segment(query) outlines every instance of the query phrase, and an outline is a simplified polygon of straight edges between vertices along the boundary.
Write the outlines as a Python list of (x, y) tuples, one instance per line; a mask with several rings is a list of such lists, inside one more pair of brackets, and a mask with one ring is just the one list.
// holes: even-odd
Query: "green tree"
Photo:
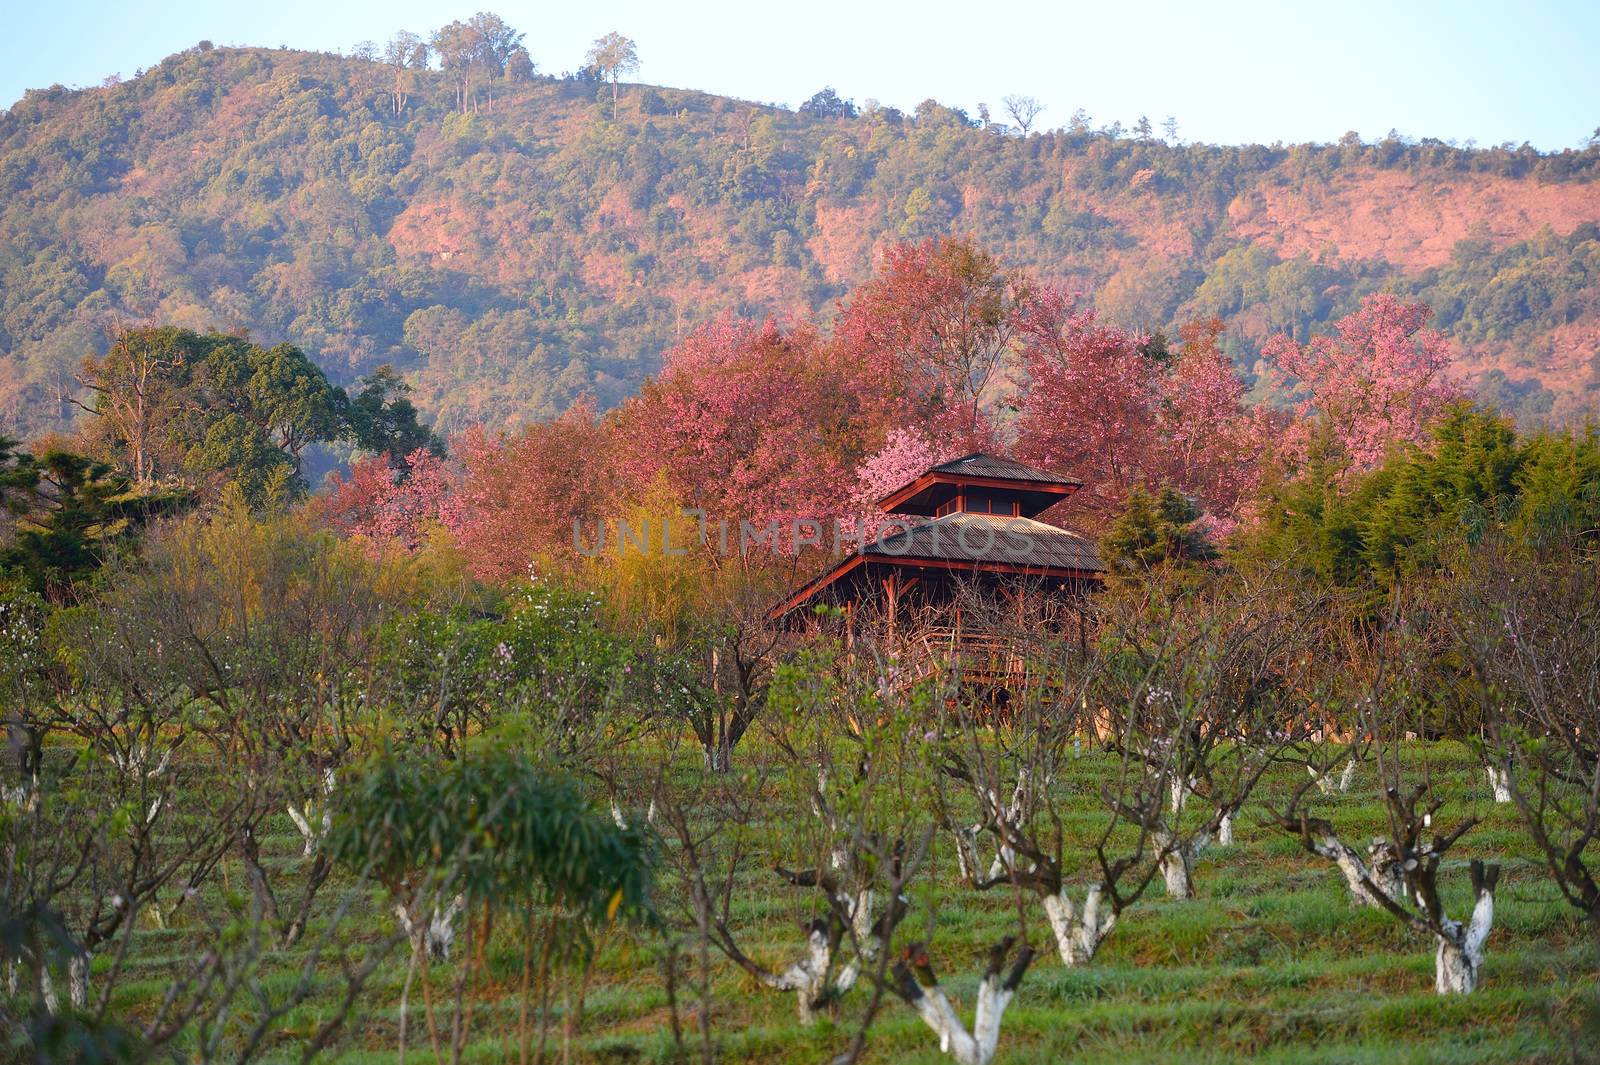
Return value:
[(81, 378), (90, 396), (84, 407), (94, 417), (82, 435), (90, 456), (124, 470), (141, 489), (160, 483), (181, 483), (213, 498), (228, 484), (238, 484), (253, 507), (298, 496), (306, 490), (302, 469), (308, 447), (343, 439), (376, 453), (389, 452), (398, 462), (421, 446), (437, 450), (440, 444), (419, 421), (407, 385), (386, 365), (362, 381), (354, 399), (336, 385), (298, 347), (282, 343), (267, 349), (242, 337), (163, 327), (120, 333), (105, 355), (85, 360)]
[(1155, 495), (1138, 486), (1129, 492), (1126, 509), (1112, 524), (1100, 542), (1101, 556), (1112, 567), (1123, 572), (1141, 572), (1166, 564), (1206, 561), (1217, 557), (1217, 550), (1197, 524), (1203, 515), (1191, 499), (1172, 486), (1163, 486)]
[(589, 68), (604, 79), (610, 81), (612, 89), (613, 121), (617, 119), (619, 78), (623, 75), (636, 72), (640, 65), (635, 42), (613, 31), (594, 42), (586, 56), (586, 62)]
[(10, 452), (4, 479), (12, 483), (7, 504), (18, 512), (9, 539), (0, 550), (0, 573), (16, 574), (30, 589), (56, 600), (67, 598), (73, 585), (99, 569), (109, 553), (128, 541), (151, 519), (185, 508), (193, 498), (183, 490), (151, 492), (137, 490), (127, 477), (87, 457), (63, 451), (50, 451), (38, 459)]
[(416, 408), (410, 398), (411, 388), (392, 367), (385, 363), (358, 383), (358, 389), (349, 398), (346, 411), (349, 438), (357, 447), (374, 454), (389, 454), (391, 464), (403, 463), (406, 457), (421, 447), (442, 455), (443, 444), (431, 430), (420, 422)]

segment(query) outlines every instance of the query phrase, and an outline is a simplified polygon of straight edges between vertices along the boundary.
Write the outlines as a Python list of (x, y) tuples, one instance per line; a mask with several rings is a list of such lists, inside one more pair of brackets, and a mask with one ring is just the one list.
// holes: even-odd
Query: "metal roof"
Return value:
[(1006, 458), (980, 453), (973, 453), (933, 467), (931, 473), (963, 474), (973, 476), (1053, 484), (1079, 486), (1081, 482), (1035, 467), (1029, 466)]
[(932, 519), (917, 521), (891, 521), (877, 539), (865, 545), (860, 553), (869, 561), (929, 559), (1001, 565), (1024, 570), (1039, 567), (1101, 572), (1107, 569), (1091, 539), (1029, 518), (957, 512)]

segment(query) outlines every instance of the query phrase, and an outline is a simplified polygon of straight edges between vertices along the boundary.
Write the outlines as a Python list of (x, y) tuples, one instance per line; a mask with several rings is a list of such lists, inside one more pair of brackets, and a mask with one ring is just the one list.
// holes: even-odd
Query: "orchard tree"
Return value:
[(930, 469), (961, 455), (961, 447), (936, 442), (920, 429), (912, 427), (892, 430), (887, 434), (883, 446), (865, 459), (857, 469), (852, 497), (853, 508), (865, 523), (865, 533), (876, 536), (888, 519), (879, 506), (880, 500)]
[(637, 72), (640, 62), (635, 42), (613, 31), (594, 42), (586, 56), (586, 63), (589, 69), (605, 80), (610, 81), (612, 89), (613, 121), (617, 119), (619, 84), (620, 77)]

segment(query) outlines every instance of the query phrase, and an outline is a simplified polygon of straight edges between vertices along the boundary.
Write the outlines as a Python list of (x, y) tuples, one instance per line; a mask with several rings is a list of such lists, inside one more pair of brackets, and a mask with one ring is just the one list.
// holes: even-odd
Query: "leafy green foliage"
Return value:
[[(193, 498), (184, 490), (140, 491), (108, 465), (71, 452), (49, 451), (40, 459), (12, 454), (12, 480), (33, 480), (26, 497), (12, 496), (19, 512), (9, 537), (0, 548), (0, 573), (15, 573), (28, 587), (55, 597), (64, 596), (73, 584), (94, 573), (111, 553), (129, 541), (148, 522), (161, 515), (174, 513), (189, 506)], [(16, 471), (29, 470), (25, 477)]]
[(1114, 568), (1126, 572), (1140, 572), (1167, 563), (1193, 562), (1214, 559), (1218, 553), (1198, 524), (1204, 515), (1191, 499), (1170, 485), (1164, 485), (1154, 494), (1138, 486), (1130, 490), (1125, 511), (1116, 518), (1100, 541), (1101, 557)]
[(1408, 571), (1435, 567), (1448, 545), (1479, 540), (1490, 530), (1502, 531), (1517, 543), (1535, 546), (1600, 526), (1600, 433), (1593, 429), (1568, 433), (1537, 431), (1519, 436), (1504, 416), (1461, 403), (1435, 425), (1431, 445), (1396, 452), (1380, 466), (1346, 487), (1344, 458), (1325, 436), (1319, 440), (1299, 477), (1269, 488), (1259, 528), (1250, 535), (1250, 550), (1283, 560), (1338, 585), (1387, 584)]
[(419, 421), (405, 384), (385, 365), (364, 380), (353, 400), (297, 348), (285, 343), (266, 349), (241, 337), (165, 327), (119, 333), (104, 356), (85, 360), (82, 380), (92, 396), (85, 407), (93, 417), (83, 436), (95, 456), (117, 464), (140, 485), (177, 481), (210, 493), (235, 483), (254, 506), (304, 494), (303, 464), (308, 447), (343, 440), (398, 460), (422, 447), (438, 448), (438, 443)]
[(603, 623), (600, 600), (596, 595), (538, 583), (514, 593), (503, 616), (487, 616), (462, 610), (410, 612), (389, 623), (380, 638), (387, 701), (411, 736), (437, 745), (447, 756), (459, 753), (469, 736), (495, 723), (523, 733), (556, 756), (571, 756), (575, 744), (597, 739), (596, 731), (615, 712), (636, 715), (642, 706), (667, 714), (676, 700), (653, 661)]
[(642, 919), (650, 915), (653, 846), (644, 828), (619, 828), (610, 817), (591, 808), (580, 790), (567, 780), (547, 775), (517, 751), (488, 746), (445, 764), (388, 754), (375, 761), (339, 798), (327, 846), (334, 859), (386, 883), (398, 883), (423, 873), (426, 879), (483, 902), (506, 903), (522, 900), (566, 906), (594, 926), (619, 914)]

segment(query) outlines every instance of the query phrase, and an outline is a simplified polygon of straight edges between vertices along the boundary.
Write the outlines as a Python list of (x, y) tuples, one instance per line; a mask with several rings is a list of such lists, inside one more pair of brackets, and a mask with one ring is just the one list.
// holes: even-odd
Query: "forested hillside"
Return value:
[(556, 415), (586, 392), (605, 407), (632, 393), (679, 336), (721, 311), (830, 315), (835, 299), (869, 275), (875, 252), (891, 242), (948, 232), (969, 234), (1014, 266), (1091, 293), (1101, 313), (1132, 328), (1166, 328), (1211, 313), (1229, 321), (1228, 350), (1249, 371), (1273, 333), (1306, 336), (1384, 286), (1429, 303), (1485, 395), (1525, 418), (1583, 418), (1600, 398), (1600, 146), (1551, 156), (1509, 147), (1473, 151), (1401, 138), (1294, 147), (1173, 145), (1140, 128), (1097, 128), (1080, 114), (1065, 128), (1026, 136), (928, 100), (913, 113), (851, 106), (828, 95), (795, 112), (683, 90), (624, 85), (614, 111), (611, 86), (589, 77), (550, 79), (515, 65), (469, 88), (449, 73), (291, 50), (216, 49), (203, 44), (127, 81), (95, 89), (34, 91), (0, 117), (0, 430), (28, 437), (72, 421), (78, 366), (117, 326), (145, 321), (202, 330), (245, 331), (262, 344), (294, 343), (343, 383), (389, 362), (409, 377), (418, 406), (447, 432), (481, 420), (492, 428)]

